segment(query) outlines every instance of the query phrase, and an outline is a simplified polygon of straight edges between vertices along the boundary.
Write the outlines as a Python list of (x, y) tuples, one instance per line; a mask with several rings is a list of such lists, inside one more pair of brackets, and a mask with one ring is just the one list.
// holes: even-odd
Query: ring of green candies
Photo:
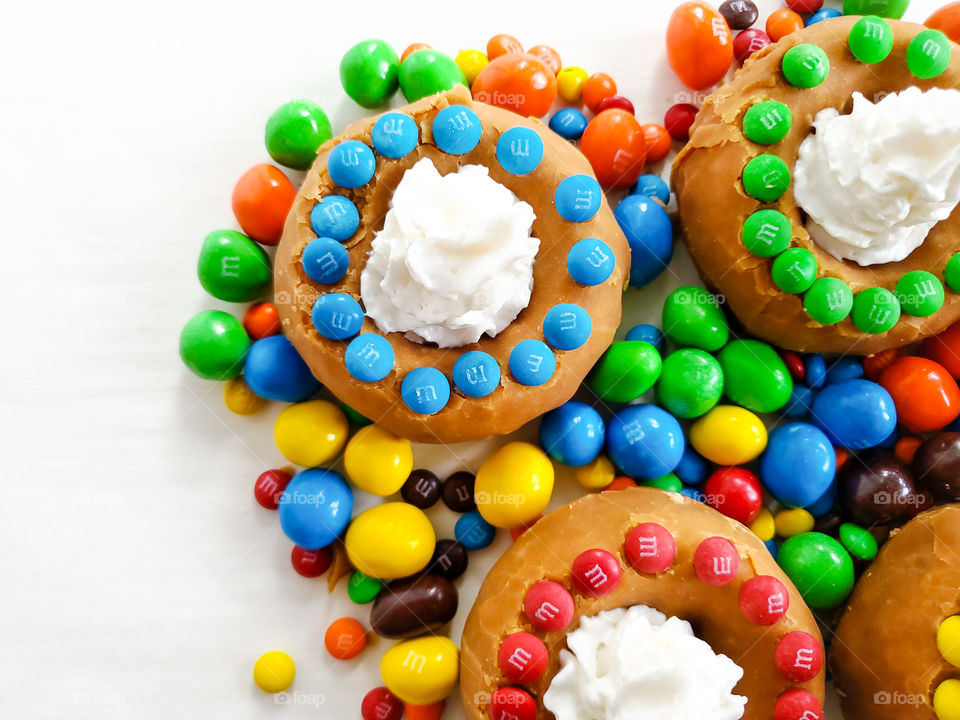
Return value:
[[(839, 278), (818, 275), (818, 264), (815, 256), (806, 248), (791, 246), (792, 226), (787, 216), (773, 207), (762, 207), (750, 215), (743, 224), (741, 235), (745, 247), (757, 257), (772, 258), (770, 270), (774, 284), (783, 292), (803, 295), (803, 306), (810, 318), (824, 325), (835, 325), (850, 316), (855, 326), (864, 333), (881, 334), (894, 327), (903, 313), (917, 317), (926, 317), (938, 311), (945, 301), (944, 283), (934, 273), (924, 270), (914, 270), (904, 274), (892, 289), (871, 287), (854, 294), (849, 285)], [(745, 192), (761, 204), (769, 206), (776, 204), (791, 185), (791, 172), (786, 162), (771, 151), (754, 156), (744, 167), (742, 181)], [(764, 100), (750, 107), (743, 115), (742, 130), (747, 139), (761, 146), (773, 146), (783, 140), (791, 130), (793, 119), (788, 105), (775, 100)], [(830, 60), (824, 49), (812, 44), (798, 44), (783, 54), (781, 71), (784, 81), (793, 87), (807, 89), (820, 86), (830, 74)], [(905, 60), (908, 68), (918, 79), (930, 79), (941, 75), (949, 65), (951, 53), (950, 41), (940, 30), (927, 29), (917, 34), (909, 44)], [(865, 16), (855, 23), (848, 36), (848, 50), (858, 62), (872, 64), (887, 60), (894, 43), (893, 31), (888, 22), (879, 16)], [(944, 280), (951, 290), (960, 293), (960, 252), (950, 258), (943, 270)]]

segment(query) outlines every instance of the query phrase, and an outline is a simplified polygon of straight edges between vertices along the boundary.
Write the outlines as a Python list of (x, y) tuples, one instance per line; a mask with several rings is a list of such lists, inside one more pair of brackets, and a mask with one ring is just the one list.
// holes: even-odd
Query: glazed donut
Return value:
[[(675, 493), (641, 487), (589, 495), (547, 515), (523, 533), (488, 573), (466, 622), (461, 643), (461, 692), (467, 720), (533, 717), (532, 711), (500, 712), (497, 698), (509, 693), (515, 706), (536, 703), (536, 718), (555, 717), (541, 702), (561, 666), (560, 654), (567, 646), (568, 631), (574, 631), (583, 620), (613, 609), (647, 605), (668, 616), (688, 621), (697, 637), (738, 664), (744, 672), (734, 691), (747, 699), (742, 717), (751, 720), (817, 720), (822, 717), (824, 682), (822, 641), (815, 619), (788, 578), (784, 575), (761, 541), (749, 529), (706, 506)], [(544, 669), (517, 682), (515, 654), (505, 651), (526, 633), (536, 636), (548, 652)], [(541, 596), (548, 585), (558, 596), (547, 604)]]
[[(960, 614), (960, 504), (950, 504), (926, 511), (893, 532), (873, 562), (860, 579), (848, 601), (829, 653), (829, 664), (845, 718), (879, 720), (937, 720), (933, 705), (935, 692), (944, 680), (960, 679), (960, 669), (946, 660), (938, 647), (938, 630), (944, 621)], [(960, 643), (955, 634), (952, 642), (944, 643), (951, 647), (953, 663), (960, 663)]]
[[(812, 134), (817, 113), (833, 107), (842, 117), (856, 110), (852, 94), (856, 92), (879, 104), (884, 96), (915, 87), (921, 91), (960, 88), (960, 52), (942, 33), (914, 24), (877, 18), (843, 17), (810, 25), (755, 53), (728, 83), (706, 99), (692, 127), (688, 145), (676, 157), (672, 176), (687, 244), (704, 280), (718, 290), (749, 332), (782, 347), (799, 351), (870, 354), (939, 332), (960, 318), (960, 259), (951, 260), (960, 248), (960, 211), (934, 224), (921, 244), (900, 259), (861, 265), (841, 253), (839, 259), (811, 237), (808, 212), (798, 205), (800, 175), (794, 173), (803, 142)], [(854, 202), (837, 210), (840, 220), (866, 212)], [(842, 174), (832, 169), (807, 182), (807, 189), (829, 176), (831, 183)], [(865, 158), (844, 167), (862, 167), (871, 161)], [(861, 135), (850, 146), (861, 144), (867, 139)]]
[[(569, 399), (612, 339), (621, 317), (621, 296), (629, 277), (629, 247), (586, 160), (577, 149), (541, 124), (500, 108), (472, 102), (468, 90), (459, 88), (355, 124), (322, 147), (299, 192), (287, 220), (275, 262), (275, 298), (284, 331), (318, 379), (348, 405), (392, 432), (419, 442), (444, 443), (471, 440), (507, 433)], [(443, 345), (395, 328), (394, 317), (383, 331), (383, 317), (374, 318), (366, 292), (383, 287), (389, 273), (409, 262), (411, 255), (390, 257), (384, 268), (370, 266), (375, 238), (382, 229), (401, 180), (425, 158), (434, 163), (438, 178), (475, 164), (485, 167), (491, 178), (533, 209), (531, 236), (539, 240), (528, 286), (529, 301), (493, 338), (489, 332), (466, 344)], [(312, 278), (304, 266), (305, 247), (321, 235), (333, 236), (320, 260), (311, 256)], [(466, 273), (482, 266), (468, 255), (462, 263), (444, 262), (444, 273)], [(337, 163), (334, 176), (351, 187), (337, 186), (327, 165), (332, 157)], [(505, 236), (492, 251), (513, 252)], [(460, 329), (444, 327), (439, 332), (457, 335)], [(408, 191), (405, 203), (420, 201)], [(513, 271), (513, 263), (496, 272)], [(419, 262), (431, 261), (420, 251)], [(434, 325), (421, 333), (438, 332)]]

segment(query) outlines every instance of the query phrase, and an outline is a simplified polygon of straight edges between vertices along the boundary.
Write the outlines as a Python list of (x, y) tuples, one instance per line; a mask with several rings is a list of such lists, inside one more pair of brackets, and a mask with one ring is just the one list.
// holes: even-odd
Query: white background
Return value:
[[(366, 609), (349, 604), (343, 585), (329, 597), (325, 579), (303, 580), (289, 567), (289, 545), (272, 514), (256, 505), (251, 488), (259, 471), (284, 464), (271, 439), (277, 406), (254, 418), (235, 417), (223, 408), (220, 387), (191, 376), (177, 359), (178, 330), (195, 311), (222, 306), (206, 296), (195, 278), (196, 255), (207, 231), (235, 226), (228, 204), (233, 183), (250, 165), (268, 160), (262, 142), (263, 123), (275, 106), (295, 97), (310, 97), (324, 105), (336, 130), (363, 114), (340, 89), (336, 70), (343, 51), (362, 38), (383, 36), (398, 50), (420, 40), (449, 53), (479, 46), (495, 32), (511, 32), (527, 46), (546, 42), (559, 50), (565, 63), (611, 73), (644, 122), (658, 122), (682, 89), (665, 64), (663, 31), (674, 2), (541, 3), (498, 0), (484, 3), (176, 1), (151, 4), (61, 1), (4, 3), (0, 20), (0, 310), (0, 718), (358, 718), (362, 693), (379, 682), (377, 665), (388, 643), (374, 640), (358, 661), (334, 663), (322, 648), (328, 622), (347, 613), (366, 621)], [(252, 662), (270, 648), (289, 651), (299, 668), (290, 705), (281, 707), (251, 683)], [(648, 290), (627, 293), (625, 327), (656, 318), (665, 291), (696, 276), (684, 256)], [(443, 472), (476, 467), (491, 443), (445, 448), (416, 447), (416, 463)], [(503, 532), (493, 549), (471, 555), (471, 570), (461, 585), (462, 611), (452, 629), (455, 640), (483, 571), (509, 542)], [(579, 494), (571, 478), (561, 472), (554, 504)], [(938, 3), (915, 0), (906, 18), (921, 22)], [(441, 535), (450, 535), (454, 517), (444, 509), (432, 512)], [(763, 1), (762, 18), (778, 3)], [(446, 717), (461, 716), (455, 702)]]

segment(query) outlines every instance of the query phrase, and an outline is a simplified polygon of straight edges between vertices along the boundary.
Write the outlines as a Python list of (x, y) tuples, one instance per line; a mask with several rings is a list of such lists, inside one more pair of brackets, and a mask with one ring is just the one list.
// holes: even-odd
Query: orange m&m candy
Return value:
[(296, 195), (296, 190), (284, 173), (274, 166), (266, 164), (258, 164), (251, 168), (241, 176), (234, 188), (232, 196), (232, 209), (237, 220), (244, 232), (253, 239), (265, 245), (275, 245), (279, 242), (285, 221)]
[(727, 22), (719, 12), (706, 3), (697, 0), (679, 5), (670, 17), (666, 33), (666, 41), (668, 61), (671, 68), (685, 85), (695, 90), (704, 90), (716, 84), (723, 78), (733, 61), (733, 39)]
[(923, 343), (921, 353), (941, 365), (955, 378), (960, 378), (960, 322), (952, 325), (938, 335), (927, 338)]
[(608, 188), (628, 188), (636, 182), (644, 166), (647, 149), (644, 131), (641, 125), (631, 113), (620, 109), (611, 109), (602, 112), (591, 120), (582, 135), (580, 149), (588, 159), (601, 185)]
[(431, 49), (431, 46), (428, 44), (420, 42), (416, 43), (413, 43), (407, 46), (403, 52), (400, 59), (401, 63), (406, 60), (408, 56), (415, 52), (419, 50), (427, 49)]
[(603, 100), (616, 94), (617, 90), (616, 84), (612, 77), (605, 73), (595, 73), (589, 77), (583, 86), (582, 93), (582, 98), (583, 102), (591, 112), (597, 112), (599, 105)]
[(896, 406), (898, 422), (912, 432), (917, 433), (941, 429), (954, 420), (960, 413), (960, 388), (943, 366), (926, 358), (910, 356), (899, 358), (883, 371), (879, 381), (892, 397)]
[(477, 75), (472, 86), (472, 92), (475, 100), (511, 110), (523, 116), (540, 117), (548, 112), (556, 99), (557, 93), (556, 77), (539, 58), (523, 53), (508, 53), (491, 60)]
[(248, 335), (254, 340), (278, 334), (280, 330), (280, 322), (276, 306), (269, 302), (261, 302), (254, 304), (247, 308), (242, 318), (242, 324)]
[(409, 703), (404, 703), (404, 710), (407, 720), (439, 720), (444, 713), (446, 701), (442, 700), (425, 705), (416, 705)]
[(559, 72), (562, 66), (561, 58), (558, 52), (550, 46), (544, 45), (537, 45), (526, 51), (531, 55), (540, 59), (549, 70), (555, 75)]
[(346, 660), (357, 656), (365, 647), (367, 638), (365, 629), (356, 619), (348, 617), (343, 617), (332, 622), (325, 633), (324, 640), (325, 646), (330, 655), (341, 660)]
[(945, 34), (954, 42), (960, 43), (960, 2), (952, 2), (938, 9), (923, 24), (930, 28), (939, 30)]
[(796, 12), (788, 8), (782, 8), (772, 12), (768, 17), (766, 24), (766, 32), (773, 42), (777, 42), (787, 35), (803, 28), (804, 24), (803, 17)]
[(665, 128), (661, 125), (654, 123), (649, 123), (641, 126), (643, 131), (647, 147), (646, 160), (650, 162), (656, 162), (663, 159), (670, 151), (672, 144), (672, 138)]
[(519, 40), (510, 35), (501, 33), (493, 36), (488, 41), (486, 47), (486, 53), (489, 60), (493, 60), (503, 55), (513, 53), (524, 53), (523, 47)]

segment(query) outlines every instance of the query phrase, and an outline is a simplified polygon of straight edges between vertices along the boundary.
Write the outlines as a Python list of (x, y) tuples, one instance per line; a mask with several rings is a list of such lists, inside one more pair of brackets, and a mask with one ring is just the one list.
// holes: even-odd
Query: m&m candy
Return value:
[(309, 100), (294, 100), (284, 104), (271, 114), (267, 121), (265, 131), (265, 146), (272, 159), (281, 165), (297, 170), (308, 170), (316, 157), (318, 148), (332, 137), (331, 125), (325, 112), (318, 104)]
[(498, 449), (485, 460), (476, 474), (475, 493), (477, 508), (482, 518), (495, 527), (512, 528), (530, 521), (545, 510), (550, 500), (554, 485), (554, 472), (552, 464), (544, 452), (532, 444), (521, 442), (511, 442)]
[(528, 684), (536, 682), (545, 672), (549, 658), (548, 651), (543, 641), (535, 635), (525, 632), (518, 632), (507, 636), (502, 640), (498, 653), (498, 664), (502, 672), (509, 682), (519, 684)]
[(272, 280), (271, 261), (262, 248), (241, 232), (231, 230), (215, 230), (207, 235), (202, 245), (198, 261), (198, 276), (201, 284), (208, 293), (218, 299), (231, 302), (249, 301), (260, 295), (269, 287)]
[(740, 559), (736, 548), (730, 540), (724, 537), (714, 536), (704, 540), (699, 544), (694, 553), (693, 562), (695, 574), (704, 584), (718, 586), (727, 584), (737, 575)]
[(579, 554), (574, 560), (571, 567), (571, 580), (575, 589), (583, 595), (590, 597), (601, 597), (614, 591), (620, 583), (622, 576), (622, 570), (618, 559), (608, 551), (601, 549), (590, 549)]
[(539, 632), (556, 632), (565, 629), (573, 619), (574, 611), (574, 600), (569, 591), (562, 585), (556, 582), (548, 580), (543, 580), (537, 582), (529, 588), (524, 597), (524, 611), (530, 623)]
[(328, 627), (324, 636), (324, 643), (328, 653), (336, 659), (345, 660), (354, 658), (365, 648), (367, 639), (366, 630), (355, 618), (345, 617), (333, 621)]
[(251, 389), (259, 396), (271, 400), (286, 402), (299, 402), (307, 399), (318, 392), (321, 386), (299, 354), (287, 338), (282, 335), (273, 335), (256, 341), (249, 349), (244, 369), (244, 376)]
[(349, 429), (347, 418), (339, 407), (325, 400), (312, 400), (288, 406), (278, 416), (274, 425), (274, 440), (281, 453), (291, 462), (306, 467), (315, 467), (331, 460), (342, 450), (346, 442)]
[(265, 471), (258, 476), (254, 486), (254, 494), (257, 501), (262, 507), (271, 510), (277, 510), (281, 494), (291, 479), (291, 475), (285, 470), (271, 469)]
[(413, 467), (413, 453), (410, 441), (399, 437), (376, 425), (369, 425), (357, 431), (347, 444), (344, 454), (344, 466), (348, 477), (358, 488), (372, 494), (382, 496), (391, 495), (399, 490), (410, 475)]
[(388, 502), (368, 509), (353, 519), (348, 528), (344, 542), (348, 556), (354, 567), (369, 576), (385, 579), (392, 579), (410, 576), (425, 568), (432, 558), (436, 543), (434, 528), (422, 510), (403, 502)]
[(761, 459), (760, 474), (768, 491), (786, 506), (801, 508), (812, 504), (825, 493), (833, 481), (836, 469), (836, 455), (828, 437), (820, 429), (808, 423), (792, 422), (777, 427), (770, 433), (766, 449)]
[(774, 658), (776, 666), (782, 676), (791, 682), (799, 684), (810, 681), (818, 675), (823, 666), (824, 657), (823, 644), (812, 635), (803, 631), (791, 631), (785, 635), (778, 641)]
[(321, 576), (330, 566), (332, 562), (332, 557), (330, 551), (326, 548), (321, 548), (313, 550), (308, 550), (298, 546), (293, 546), (291, 553), (291, 563), (294, 569), (299, 575), (309, 578), (313, 578)]
[(596, 410), (587, 404), (575, 401), (570, 401), (544, 415), (541, 420), (539, 434), (541, 445), (551, 458), (564, 465), (579, 466), (584, 465), (595, 459), (603, 447), (605, 436), (605, 426), (601, 416)]
[(723, 514), (746, 525), (753, 520), (762, 507), (763, 497), (759, 479), (747, 469), (738, 467), (728, 467), (718, 469), (708, 477), (703, 487), (706, 503)]
[(289, 655), (281, 651), (270, 651), (260, 656), (254, 664), (253, 673), (254, 682), (263, 691), (269, 693), (279, 693), (284, 691), (292, 685), (295, 675), (295, 665)]
[(238, 375), (244, 369), (244, 361), (251, 344), (250, 339), (239, 320), (232, 315), (221, 311), (204, 311), (196, 315), (187, 322), (180, 333), (179, 352), (185, 365), (195, 374), (202, 378), (212, 380), (228, 380)]
[(353, 506), (353, 495), (342, 476), (333, 470), (314, 468), (303, 471), (295, 476), (285, 488), (279, 501), (279, 519), (282, 530), (295, 544), (308, 550), (323, 548), (331, 544), (349, 524)]
[(234, 188), (232, 196), (232, 209), (237, 220), (246, 235), (265, 245), (275, 245), (279, 242), (285, 221), (296, 195), (296, 190), (286, 175), (276, 167), (266, 164), (259, 164), (251, 168), (241, 176)]
[(694, 449), (706, 459), (719, 465), (738, 465), (746, 463), (760, 455), (767, 443), (767, 434), (765, 426), (758, 416), (743, 408), (729, 405), (718, 405), (695, 421), (689, 430), (689, 440)]
[(455, 644), (447, 637), (429, 636), (397, 643), (384, 654), (380, 664), (380, 672), (386, 687), (404, 702), (423, 705), (440, 701), (450, 693), (457, 681), (459, 665), (459, 652)]
[(724, 17), (707, 3), (695, 0), (682, 3), (672, 14), (668, 23), (666, 34), (667, 57), (671, 68), (685, 85), (695, 90), (704, 90), (718, 83), (725, 75), (733, 60), (732, 35)]
[(830, 536), (817, 532), (808, 532), (787, 539), (779, 548), (778, 563), (792, 581), (808, 605), (814, 608), (832, 608), (842, 603), (851, 592), (854, 581), (854, 569), (851, 557), (839, 542)]
[(400, 88), (407, 102), (413, 102), (429, 95), (447, 91), (459, 84), (466, 85), (466, 79), (461, 69), (451, 57), (431, 48), (423, 48), (413, 52), (401, 62), (398, 75)]
[(676, 555), (676, 543), (671, 533), (665, 528), (657, 523), (647, 522), (635, 526), (627, 535), (624, 547), (625, 554), (628, 561), (637, 572), (652, 574), (664, 572), (672, 565)]
[(678, 465), (683, 454), (685, 445), (683, 431), (677, 420), (667, 412), (654, 405), (642, 404), (627, 407), (616, 413), (607, 425), (607, 450), (610, 457), (621, 470), (632, 477), (647, 479), (658, 478), (671, 472)]
[(377, 687), (367, 692), (362, 701), (361, 708), (361, 715), (363, 720), (401, 720), (404, 712), (404, 703), (385, 687)]
[(341, 61), (339, 71), (341, 83), (347, 95), (364, 108), (375, 108), (387, 102), (399, 87), (399, 60), (393, 48), (383, 40), (371, 39), (356, 44), (345, 53)]

